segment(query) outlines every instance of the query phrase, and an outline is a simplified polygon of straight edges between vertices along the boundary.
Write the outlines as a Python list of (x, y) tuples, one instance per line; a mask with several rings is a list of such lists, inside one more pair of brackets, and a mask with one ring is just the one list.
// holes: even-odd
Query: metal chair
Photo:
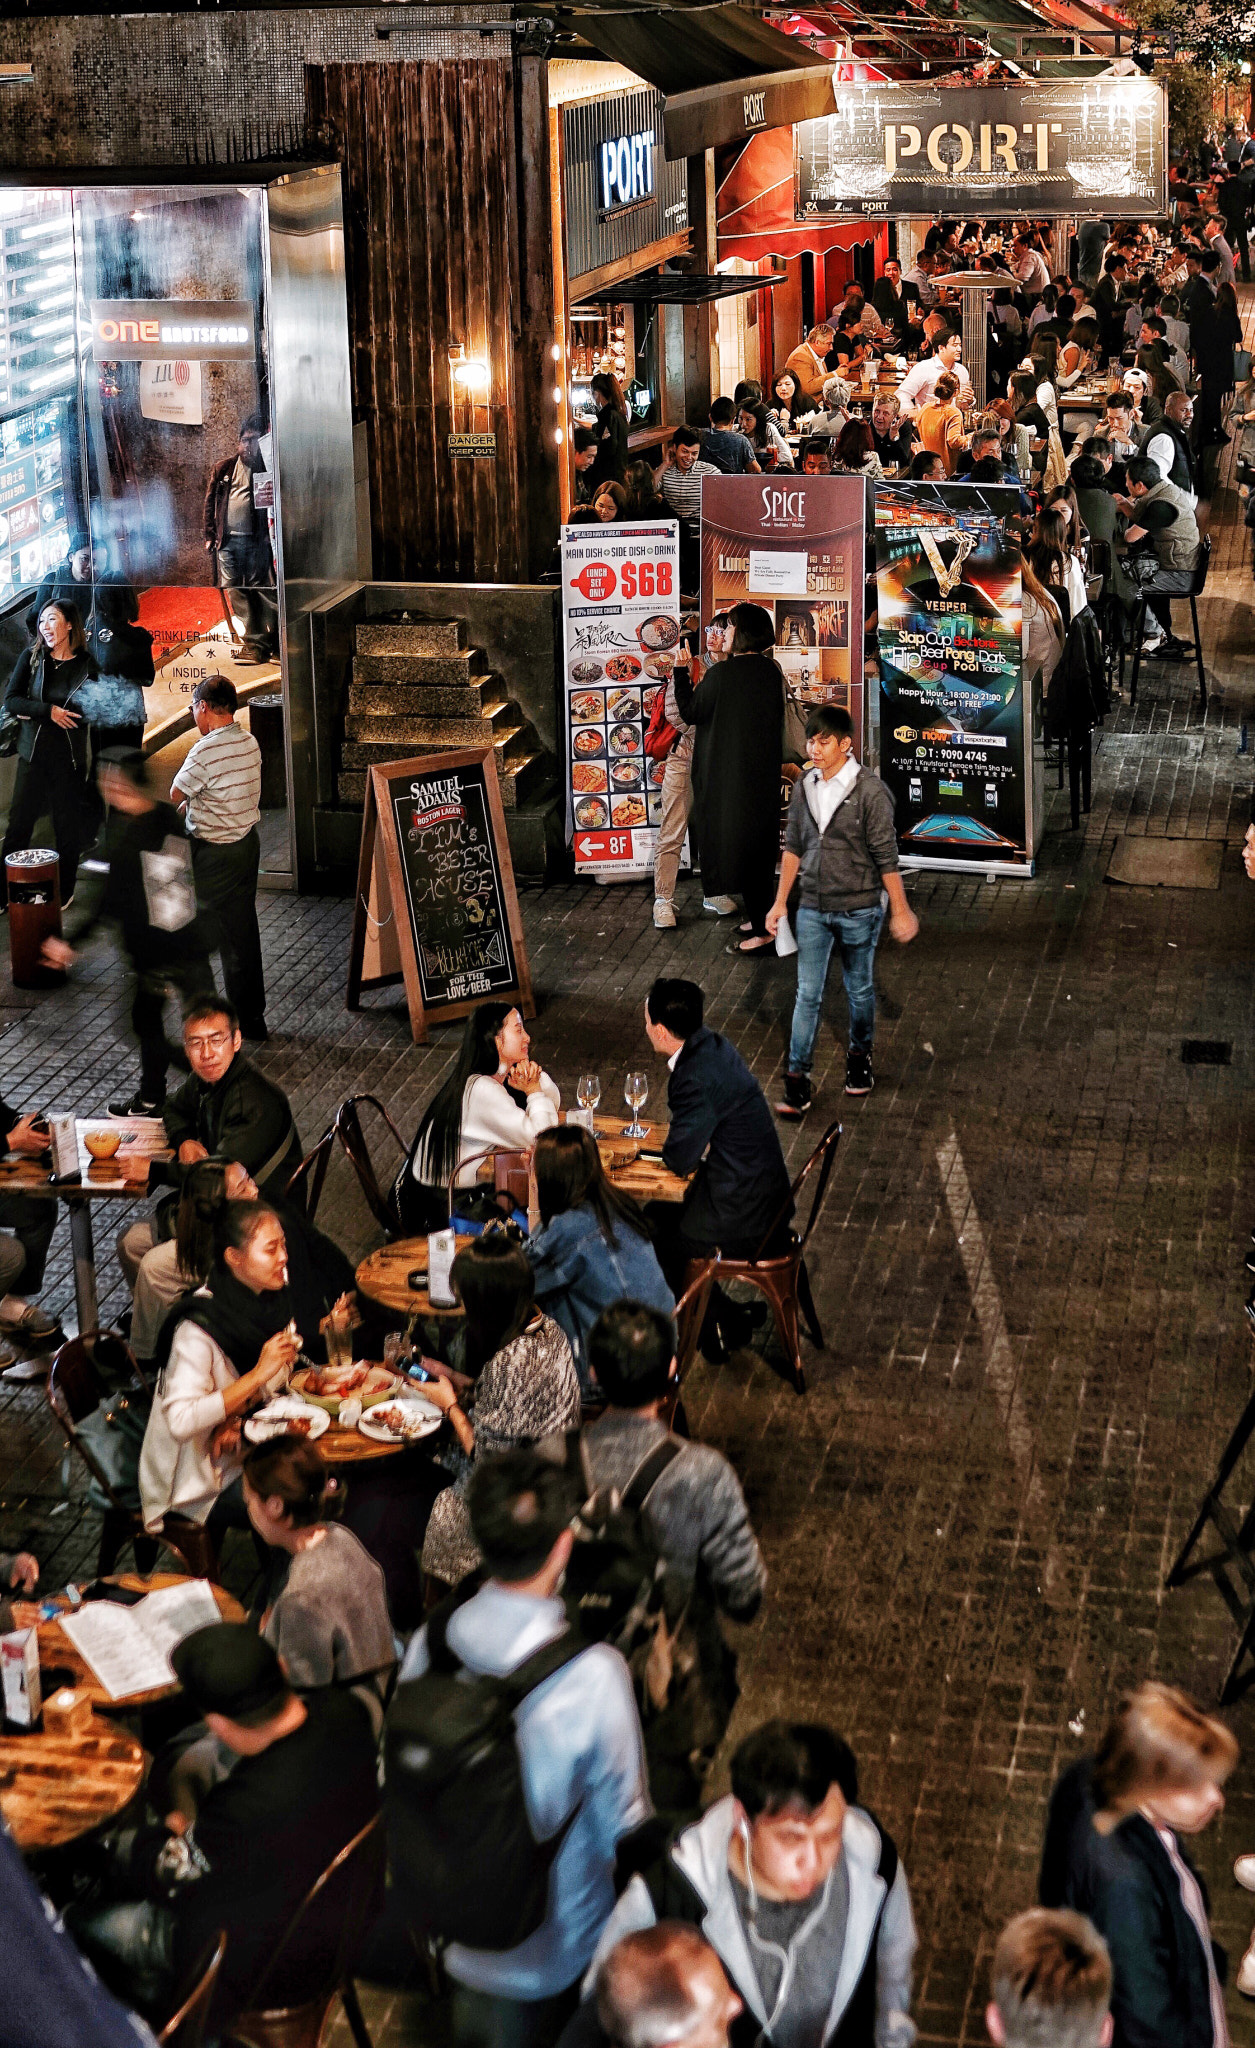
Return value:
[(687, 1422), (682, 1405), (682, 1383), (684, 1374), (696, 1353), (719, 1263), (717, 1257), (700, 1264), (677, 1302), (674, 1313), (677, 1333), (677, 1371), (673, 1388), (660, 1413), (668, 1428), (682, 1435), (687, 1435)]
[(67, 1341), (55, 1355), (46, 1385), (50, 1409), (69, 1443), (85, 1465), (105, 1505), (97, 1564), (97, 1577), (107, 1576), (127, 1542), (132, 1542), (140, 1570), (151, 1570), (160, 1544), (173, 1551), (191, 1575), (217, 1582), (219, 1566), (214, 1542), (205, 1527), (181, 1515), (167, 1514), (157, 1532), (146, 1530), (142, 1513), (130, 1507), (119, 1495), (96, 1455), (80, 1435), (78, 1425), (110, 1396), (96, 1368), (89, 1347), (92, 1340), (79, 1337)]
[(493, 1164), (493, 1186), (498, 1194), (508, 1194), (512, 1204), (526, 1212), (529, 1206), (530, 1190), (531, 1153), (488, 1148), (460, 1162), (448, 1180), (448, 1211), (451, 1221), (454, 1214), (454, 1204), (462, 1177), (468, 1168), (491, 1160)]
[(159, 2048), (203, 2048), (210, 2005), (227, 1947), (227, 1934), (221, 1931), (207, 1962), (196, 1976), (191, 1988), (157, 2037)]
[(333, 1121), (332, 1130), (353, 1169), (369, 1208), (389, 1240), (405, 1235), (393, 1197), (381, 1188), (361, 1125), (360, 1108), (365, 1105), (377, 1112), (395, 1141), (403, 1157), (408, 1157), (408, 1146), (383, 1104), (373, 1095), (363, 1094), (347, 1098), (341, 1103)]
[[(268, 1959), (249, 1998), (248, 2009), (231, 2021), (226, 2038), (247, 2048), (320, 2048), (333, 2002), (340, 1997), (356, 2048), (374, 2048), (361, 2011), (352, 1975), (369, 1924), (378, 1912), (383, 1892), (385, 1856), (382, 1815), (378, 1814), (340, 1851), (310, 1889)], [(268, 2006), (264, 2003), (268, 1985), (308, 1916), (331, 1889), (342, 1903), (336, 1945), (317, 1989), (295, 2006)]]
[[(1208, 701), (1206, 680), (1197, 607), (1197, 601), (1204, 591), (1212, 550), (1211, 537), (1207, 536), (1201, 540), (1199, 558), (1190, 588), (1187, 593), (1191, 616), (1195, 659), (1199, 682), (1200, 707), (1205, 713)], [(1141, 656), (1141, 642), (1148, 605), (1148, 594), (1142, 594), (1139, 598), (1133, 626), (1133, 658), (1130, 688), (1130, 705), (1135, 708)]]
[[(800, 1350), (799, 1312), (811, 1339), (821, 1351), (824, 1341), (814, 1304), (804, 1256), (824, 1199), (842, 1129), (840, 1122), (832, 1123), (792, 1184), (790, 1195), (765, 1234), (757, 1254), (752, 1259), (732, 1260), (717, 1254), (710, 1282), (739, 1281), (756, 1287), (770, 1303), (778, 1336), (790, 1362), (793, 1384), (799, 1395), (806, 1391)], [(765, 1256), (766, 1249), (796, 1207), (806, 1183), (817, 1167), (818, 1177), (808, 1219), (800, 1235), (791, 1227), (789, 1249), (781, 1254)], [(702, 1262), (693, 1260), (686, 1269), (686, 1298), (701, 1276)]]
[(322, 1193), (336, 1136), (334, 1121), (322, 1135), (315, 1146), (303, 1159), (286, 1184), (284, 1190), (284, 1198), (302, 1207), (308, 1220), (313, 1223)]

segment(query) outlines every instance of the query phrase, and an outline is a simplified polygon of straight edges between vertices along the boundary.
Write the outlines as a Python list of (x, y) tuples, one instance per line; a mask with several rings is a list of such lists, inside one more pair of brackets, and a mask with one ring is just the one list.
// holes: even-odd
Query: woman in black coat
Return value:
[(735, 893), (741, 895), (746, 913), (745, 938), (728, 951), (756, 952), (773, 946), (764, 924), (775, 890), (775, 870), (779, 859), (784, 678), (768, 651), (774, 645), (774, 624), (770, 612), (755, 603), (732, 606), (725, 635), (725, 658), (712, 664), (695, 687), (687, 669), (674, 671), (675, 699), (683, 722), (697, 727), (693, 764), (694, 817), (699, 841), (704, 898), (708, 901)]
[[(110, 748), (141, 749), (147, 715), (143, 689), (154, 681), (153, 635), (138, 623), (139, 608), (135, 589), (126, 583), (102, 582), (96, 588), (90, 645), (102, 682), (88, 695), (92, 705), (96, 756)], [(117, 685), (111, 691), (103, 688), (108, 681)]]
[(590, 489), (595, 493), (596, 486), (607, 481), (624, 482), (629, 457), (628, 438), (628, 411), (625, 397), (615, 377), (608, 373), (599, 373), (591, 379), (591, 397), (597, 416), (593, 431), (597, 437), (597, 451), (587, 478)]
[(19, 767), (0, 859), (32, 845), (31, 837), (40, 818), (50, 813), (59, 860), (62, 907), (73, 897), (85, 826), (85, 801), (89, 756), (89, 728), (81, 706), (82, 689), (97, 676), (80, 615), (71, 601), (48, 602), (39, 613), (36, 644), (18, 657), (4, 699), (3, 716), (15, 720)]
[(1184, 1695), (1160, 1683), (1146, 1683), (1124, 1698), (1094, 1757), (1083, 1758), (1065, 1773), (1052, 1794), (1038, 1893), (1044, 1907), (1069, 1907), (1088, 1916), (1109, 1944), (1113, 1971), (1114, 2048), (1218, 2048), (1226, 2041), (1222, 1985), (1227, 1963), (1209, 1936), (1206, 1888), (1185, 1855), (1179, 1837), (1200, 1833), (1224, 1806), (1222, 1785), (1238, 1756), (1238, 1744), (1224, 1724), (1200, 1712)]

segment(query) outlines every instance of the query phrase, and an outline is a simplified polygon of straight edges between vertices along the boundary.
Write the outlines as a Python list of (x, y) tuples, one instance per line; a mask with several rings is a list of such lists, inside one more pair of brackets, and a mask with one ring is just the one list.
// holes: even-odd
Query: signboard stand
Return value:
[(536, 1014), (492, 747), (438, 751), (372, 767), (367, 780), (346, 999), (349, 1010), (359, 1009), (363, 992), (404, 980), (413, 1041), (426, 1043), (429, 1021), (463, 1018), (485, 1000), (514, 998), (525, 1019)]

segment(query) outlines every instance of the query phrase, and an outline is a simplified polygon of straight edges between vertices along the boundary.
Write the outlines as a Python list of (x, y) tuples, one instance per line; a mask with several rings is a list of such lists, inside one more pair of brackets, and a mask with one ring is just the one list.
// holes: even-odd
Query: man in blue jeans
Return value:
[(811, 1068), (833, 946), (839, 946), (849, 1014), (845, 1093), (866, 1096), (874, 1085), (871, 1062), (875, 1017), (874, 958), (888, 896), (890, 932), (903, 945), (916, 936), (919, 924), (906, 899), (899, 866), (892, 797), (878, 777), (861, 767), (855, 756), (850, 714), (838, 707), (820, 706), (807, 719), (807, 750), (811, 765), (796, 783), (789, 812), (777, 894), (765, 923), (774, 936), (799, 876), (800, 896), (797, 917), (798, 978), (783, 1101), (775, 1109), (786, 1120), (799, 1120), (811, 1107)]

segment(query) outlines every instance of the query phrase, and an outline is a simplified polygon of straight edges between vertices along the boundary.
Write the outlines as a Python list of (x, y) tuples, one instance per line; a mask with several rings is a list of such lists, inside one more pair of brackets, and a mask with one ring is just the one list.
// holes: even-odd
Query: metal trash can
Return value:
[(46, 938), (63, 936), (59, 882), (59, 858), (55, 850), (33, 848), (8, 855), (5, 860), (12, 981), (15, 986), (30, 988), (56, 986), (64, 980), (63, 972), (40, 965), (40, 951)]
[(245, 700), (252, 736), (257, 740), (262, 756), (260, 806), (263, 810), (285, 808), (287, 800), (283, 702), (282, 691), (255, 695)]

